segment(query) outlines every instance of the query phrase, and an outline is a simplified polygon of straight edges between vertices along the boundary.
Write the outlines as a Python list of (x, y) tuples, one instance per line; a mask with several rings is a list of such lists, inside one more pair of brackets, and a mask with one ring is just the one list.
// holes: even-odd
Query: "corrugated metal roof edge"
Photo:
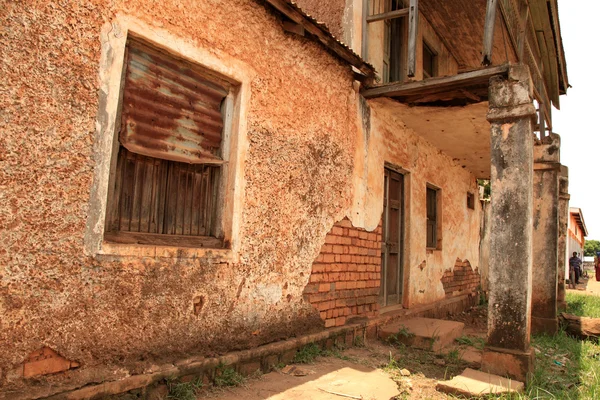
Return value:
[[(324, 35), (333, 40), (337, 45), (341, 47), (343, 51), (347, 53), (348, 57), (346, 58), (339, 54), (338, 49), (333, 48), (333, 47), (329, 41), (318, 40), (340, 58), (356, 68), (369, 78), (373, 78), (376, 72), (375, 67), (366, 61), (359, 55), (353, 51), (350, 47), (335, 37), (330, 31), (326, 24), (317, 20), (313, 17), (305, 12), (292, 0), (266, 0), (264, 1), (293, 21), (297, 22), (293, 16), (287, 14), (285, 9), (279, 6), (283, 3), (290, 7), (302, 17), (305, 21), (305, 22), (313, 25), (321, 31)], [(358, 62), (353, 62), (348, 59), (354, 59)]]

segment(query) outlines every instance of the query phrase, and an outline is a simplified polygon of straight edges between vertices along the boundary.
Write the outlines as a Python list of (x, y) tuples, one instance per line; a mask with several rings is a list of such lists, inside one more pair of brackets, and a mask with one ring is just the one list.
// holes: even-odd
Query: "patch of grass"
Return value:
[(567, 292), (566, 296), (567, 306), (567, 313), (579, 316), (596, 318), (600, 318), (600, 296), (593, 296), (582, 294)]
[(335, 348), (331, 350), (326, 350), (321, 353), (322, 356), (327, 357), (335, 357), (342, 360), (356, 362), (359, 360), (355, 357), (348, 356), (342, 353), (340, 349), (336, 348)]
[(358, 347), (360, 348), (365, 347), (365, 343), (364, 338), (363, 336), (355, 336), (353, 341), (353, 345), (354, 347)]
[(173, 400), (196, 400), (203, 386), (203, 384), (200, 378), (199, 378), (194, 381), (186, 382), (181, 382), (173, 380), (168, 380), (167, 385), (169, 392), (166, 399)]
[(317, 344), (313, 343), (309, 343), (298, 351), (291, 362), (301, 364), (306, 364), (313, 363), (318, 356), (322, 355), (323, 351), (321, 349)]
[(242, 385), (246, 379), (233, 368), (224, 364), (220, 364), (217, 368), (217, 372), (215, 376), (214, 382), (215, 386), (220, 387), (233, 387)]
[(445, 358), (447, 362), (454, 363), (458, 363), (462, 362), (461, 356), (461, 352), (457, 349), (454, 349), (445, 354)]
[(416, 335), (415, 334), (411, 332), (404, 326), (403, 325), (396, 334), (392, 334), (386, 339), (388, 343), (395, 346), (402, 345), (403, 345), (402, 339), (408, 339), (412, 338)]
[(464, 335), (454, 340), (459, 344), (474, 347), (480, 350), (484, 348), (485, 343), (485, 339), (478, 337), (470, 336), (466, 336)]

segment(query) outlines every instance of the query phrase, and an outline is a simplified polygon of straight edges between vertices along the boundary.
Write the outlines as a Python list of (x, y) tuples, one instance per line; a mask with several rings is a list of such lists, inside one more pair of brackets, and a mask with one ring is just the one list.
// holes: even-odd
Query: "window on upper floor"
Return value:
[(192, 247), (223, 247), (222, 234), (219, 219), (223, 198), (220, 194), (223, 160), (223, 130), (225, 122), (224, 114), (228, 105), (229, 84), (212, 75), (198, 66), (135, 40), (129, 40), (127, 44), (121, 98), (121, 122), (115, 172), (109, 183), (109, 205), (104, 238), (108, 241), (137, 244), (172, 245)]
[(423, 78), (428, 78), (432, 77), (437, 76), (437, 56), (433, 50), (423, 40)]

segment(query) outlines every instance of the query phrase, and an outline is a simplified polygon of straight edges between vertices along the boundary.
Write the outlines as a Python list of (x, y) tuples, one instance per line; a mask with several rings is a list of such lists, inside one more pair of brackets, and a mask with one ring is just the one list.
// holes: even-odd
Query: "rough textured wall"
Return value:
[[(0, 342), (11, 344), (0, 349), (0, 377), (4, 392), (21, 385), (22, 362), (33, 352), (47, 346), (65, 358), (82, 365), (65, 376), (47, 375), (40, 382), (45, 391), (60, 380), (74, 386), (93, 380), (107, 380), (143, 370), (150, 363), (195, 351), (208, 355), (276, 340), (318, 326), (319, 316), (301, 297), (315, 259), (332, 224), (343, 218), (351, 202), (352, 157), (355, 110), (350, 71), (316, 43), (283, 32), (279, 21), (256, 1), (168, 1), (7, 2), (1, 8), (0, 109), (0, 289)], [(249, 149), (246, 155), (244, 208), (240, 230), (240, 262), (236, 265), (203, 259), (141, 254), (136, 257), (105, 257), (94, 259), (83, 255), (83, 240), (93, 172), (97, 160), (92, 158), (98, 100), (101, 25), (112, 22), (118, 12), (140, 19), (158, 31), (165, 30), (196, 46), (237, 58), (258, 71), (252, 86), (248, 120)]]
[(296, 4), (306, 13), (314, 18), (319, 22), (325, 23), (333, 35), (339, 40), (343, 40), (344, 37), (343, 26), (344, 11), (346, 6), (346, 0), (330, 0), (326, 1), (320, 0), (295, 0)]
[[(371, 229), (379, 223), (383, 206), (383, 187), (384, 163), (387, 162), (405, 171), (405, 205), (406, 213), (404, 271), (404, 306), (409, 307), (419, 304), (429, 304), (446, 297), (441, 280), (445, 270), (454, 267), (457, 258), (466, 259), (473, 263), (479, 263), (479, 241), (481, 210), (481, 203), (476, 201), (474, 210), (468, 208), (466, 200), (467, 192), (476, 194), (478, 190), (475, 177), (451, 158), (412, 131), (402, 120), (402, 115), (398, 113), (394, 102), (384, 99), (369, 101), (370, 112), (366, 112), (371, 123), (371, 129), (362, 133), (366, 145), (362, 158), (355, 160), (356, 169), (361, 171), (368, 183), (364, 190), (364, 197), (361, 208), (355, 207), (355, 212), (363, 214), (365, 228)], [(441, 189), (442, 212), (441, 217), (441, 248), (437, 250), (426, 250), (426, 193), (427, 183)], [(403, 111), (410, 112), (410, 108)]]
[(336, 223), (325, 239), (325, 243), (313, 264), (309, 283), (306, 287), (304, 293), (307, 299), (320, 313), (326, 327), (344, 325), (348, 319), (358, 316), (375, 316), (379, 307), (378, 301), (379, 297), (381, 273), (381, 246), (382, 236), (381, 225), (371, 232), (353, 226), (347, 218)]

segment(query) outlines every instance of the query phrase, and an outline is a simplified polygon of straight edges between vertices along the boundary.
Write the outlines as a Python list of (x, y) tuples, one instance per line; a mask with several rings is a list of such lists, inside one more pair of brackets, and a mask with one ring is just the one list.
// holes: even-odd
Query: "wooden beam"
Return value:
[(525, 45), (527, 38), (527, 28), (528, 26), (530, 13), (528, 1), (524, 0), (520, 4), (520, 27), (518, 40), (517, 47), (517, 56), (519, 61), (523, 62), (524, 55)]
[(544, 104), (542, 103), (538, 103), (539, 105), (539, 125), (540, 139), (544, 138), (546, 136), (545, 115), (544, 108)]
[(484, 29), (483, 48), (483, 54), (482, 65), (487, 66), (492, 63), (493, 41), (495, 27), (496, 17), (496, 12), (498, 5), (498, 0), (488, 0), (487, 5), (485, 23)]
[(285, 0), (267, 0), (265, 1), (277, 10), (290, 20), (304, 27), (305, 32), (315, 37), (321, 43), (336, 55), (357, 69), (367, 77), (374, 77), (374, 69), (369, 65), (359, 56), (338, 41), (329, 33), (323, 30), (321, 27), (299, 11), (294, 5)]
[(409, 8), (405, 8), (403, 9), (397, 10), (383, 13), (370, 16), (368, 16), (366, 20), (368, 24), (369, 23), (384, 20), (393, 19), (401, 17), (404, 17), (409, 15)]
[(417, 47), (418, 25), (419, 14), (418, 5), (418, 0), (410, 0), (409, 9), (409, 22), (407, 61), (407, 76), (411, 78), (415, 76), (416, 70), (416, 53)]
[(305, 31), (304, 27), (300, 24), (296, 23), (292, 21), (283, 21), (283, 27), (286, 32), (288, 32), (296, 34), (300, 36), (304, 36), (305, 32)]
[(361, 51), (361, 55), (364, 60), (368, 59), (368, 25), (366, 19), (368, 14), (369, 0), (363, 0), (362, 15), (362, 30)]
[(397, 83), (368, 88), (362, 91), (362, 95), (366, 98), (406, 96), (413, 95), (423, 95), (461, 89), (467, 89), (469, 86), (488, 82), (491, 77), (499, 75), (507, 75), (509, 67), (505, 64), (500, 66), (490, 67), (446, 77), (437, 77), (415, 82), (405, 83)]

